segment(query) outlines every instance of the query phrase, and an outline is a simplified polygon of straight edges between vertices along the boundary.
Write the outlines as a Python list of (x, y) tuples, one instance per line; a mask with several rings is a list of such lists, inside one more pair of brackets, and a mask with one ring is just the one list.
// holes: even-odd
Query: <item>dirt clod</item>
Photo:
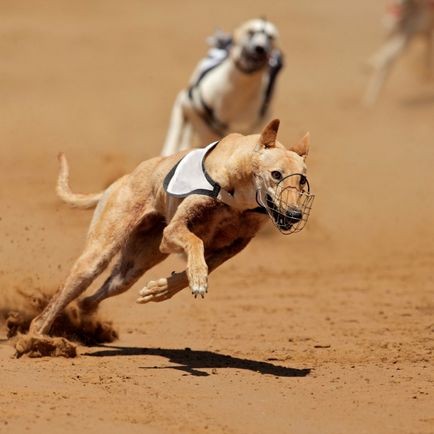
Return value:
[[(40, 338), (20, 336), (16, 344), (17, 355), (28, 353), (31, 357), (54, 356), (75, 357), (75, 348), (69, 341), (77, 342), (86, 345), (91, 345), (112, 342), (119, 337), (111, 322), (100, 319), (97, 313), (85, 314), (73, 303), (64, 310), (54, 322), (49, 335), (59, 340), (48, 337)], [(31, 321), (44, 309), (50, 299), (49, 295), (43, 293), (39, 290), (28, 291), (16, 290), (13, 297), (9, 297), (7, 304), (3, 304), (0, 315), (4, 320), (7, 332), (7, 337), (10, 339), (28, 332)]]
[(19, 358), (25, 354), (33, 358), (49, 356), (52, 357), (64, 357), (71, 358), (77, 356), (76, 346), (64, 338), (56, 337), (37, 337), (30, 335), (20, 335), (15, 345), (16, 351), (16, 357)]

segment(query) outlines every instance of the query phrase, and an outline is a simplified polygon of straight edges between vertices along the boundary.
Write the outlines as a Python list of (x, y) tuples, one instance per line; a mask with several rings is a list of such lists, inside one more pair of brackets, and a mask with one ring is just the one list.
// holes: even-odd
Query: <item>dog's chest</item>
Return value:
[(206, 250), (215, 250), (223, 248), (229, 245), (237, 239), (250, 238), (257, 232), (262, 224), (267, 219), (262, 215), (251, 211), (243, 212), (234, 211), (226, 207), (218, 207), (199, 223), (195, 224), (192, 230), (197, 236), (203, 240)]
[(227, 61), (218, 68), (208, 74), (201, 82), (201, 92), (205, 102), (211, 106), (216, 117), (222, 122), (228, 125), (231, 131), (244, 132), (250, 132), (253, 123), (257, 122), (263, 101), (267, 78), (266, 73), (255, 76), (235, 77), (228, 69), (230, 61)]

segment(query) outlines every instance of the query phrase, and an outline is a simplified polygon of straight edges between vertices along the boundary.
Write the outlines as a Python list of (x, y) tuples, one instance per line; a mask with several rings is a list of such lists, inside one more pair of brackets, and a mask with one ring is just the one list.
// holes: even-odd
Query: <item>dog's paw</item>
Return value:
[(208, 275), (206, 274), (195, 274), (190, 277), (189, 281), (189, 285), (192, 292), (192, 293), (196, 299), (200, 295), (203, 299), (208, 290)]
[(150, 302), (158, 302), (163, 301), (167, 298), (169, 294), (168, 281), (166, 278), (161, 278), (161, 279), (148, 282), (145, 287), (140, 290), (139, 293), (140, 297), (136, 301), (137, 303), (144, 304)]

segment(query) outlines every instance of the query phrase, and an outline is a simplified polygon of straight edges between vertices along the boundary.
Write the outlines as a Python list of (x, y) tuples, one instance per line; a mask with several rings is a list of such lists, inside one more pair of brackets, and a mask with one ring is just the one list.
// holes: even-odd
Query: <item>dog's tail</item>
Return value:
[(60, 168), (56, 188), (57, 196), (63, 201), (72, 207), (84, 209), (94, 208), (102, 197), (103, 193), (87, 194), (80, 194), (72, 192), (69, 185), (69, 166), (66, 157), (63, 153), (59, 153), (58, 158), (60, 164)]

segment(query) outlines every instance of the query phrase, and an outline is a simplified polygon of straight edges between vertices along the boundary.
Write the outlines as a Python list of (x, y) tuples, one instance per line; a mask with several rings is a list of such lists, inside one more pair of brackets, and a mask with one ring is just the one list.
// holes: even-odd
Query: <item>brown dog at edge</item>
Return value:
[(206, 294), (208, 285), (208, 273), (238, 253), (247, 245), (267, 219), (267, 214), (258, 211), (256, 178), (267, 180), (268, 195), (272, 195), (280, 178), (294, 193), (285, 206), (297, 210), (300, 177), (287, 175), (306, 173), (305, 159), (309, 149), (309, 138), (308, 134), (296, 145), (287, 149), (275, 139), (280, 121), (274, 119), (263, 130), (261, 134), (243, 136), (239, 134), (231, 134), (222, 139), (206, 157), (205, 166), (208, 173), (232, 198), (232, 207), (216, 198), (194, 194), (182, 199), (168, 195), (163, 187), (163, 180), (171, 169), (188, 151), (183, 152), (167, 157), (157, 157), (143, 162), (131, 173), (117, 180), (102, 193), (85, 195), (72, 193), (68, 184), (68, 166), (63, 153), (59, 157), (61, 165), (57, 189), (58, 194), (66, 203), (79, 208), (89, 208), (97, 206), (88, 233), (84, 250), (74, 264), (63, 285), (53, 297), (42, 313), (33, 319), (28, 335), (35, 339), (49, 333), (54, 320), (70, 302), (79, 297), (108, 265), (114, 256), (119, 253), (110, 276), (94, 294), (79, 301), (79, 306), (83, 313), (94, 312), (102, 300), (122, 293), (128, 289), (149, 269), (173, 253), (186, 253), (187, 267), (185, 271), (173, 274), (167, 278), (149, 282), (140, 292), (139, 303), (165, 300), (189, 285), (194, 296)]

